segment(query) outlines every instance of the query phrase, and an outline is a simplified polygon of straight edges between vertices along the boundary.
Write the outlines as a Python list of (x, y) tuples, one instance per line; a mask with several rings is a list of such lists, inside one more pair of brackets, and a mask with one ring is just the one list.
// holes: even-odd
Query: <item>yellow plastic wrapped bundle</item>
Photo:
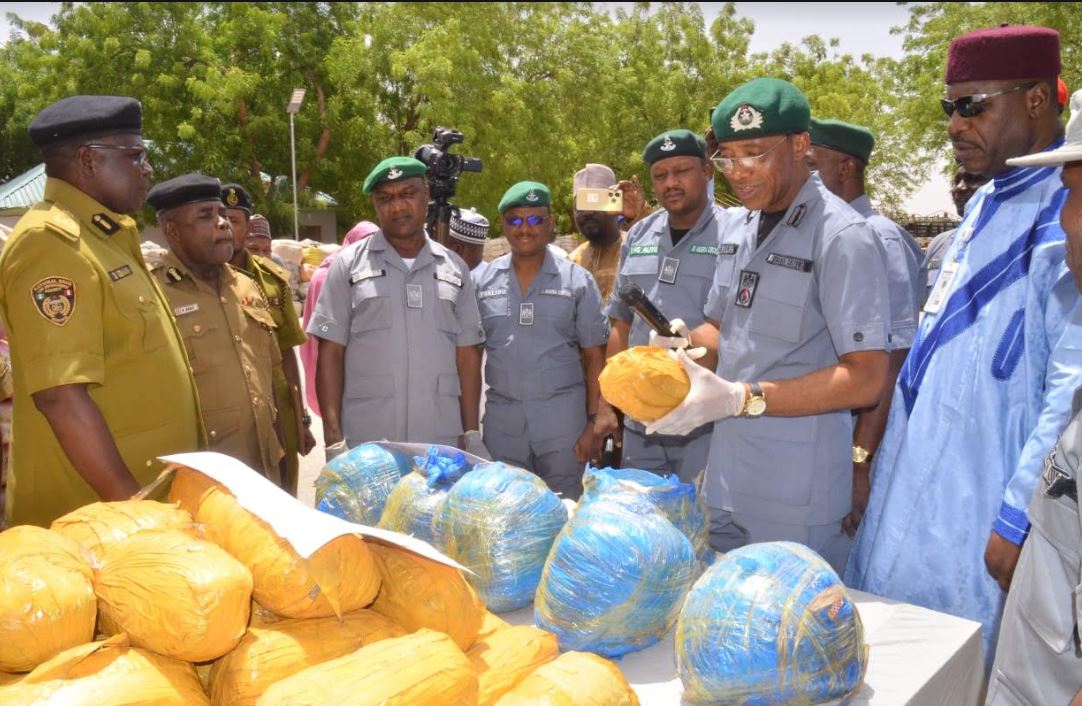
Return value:
[(364, 646), (382, 640), (405, 635), (406, 631), (386, 618), (370, 610), (359, 610), (340, 618), (288, 619), (267, 628), (250, 628), (235, 649), (216, 662), (211, 672), (209, 692), (213, 706), (253, 706), (271, 685), (307, 668), (351, 653)]
[(368, 546), (360, 537), (353, 535), (339, 537), (323, 546), (306, 559), (300, 556), (286, 540), (277, 535), (269, 525), (242, 507), (228, 490), (205, 475), (188, 469), (179, 469), (174, 477), (170, 497), (191, 513), (196, 520), (204, 525), (208, 537), (250, 569), (254, 582), (254, 597), (259, 604), (276, 614), (291, 618), (331, 617), (366, 607), (371, 604), (379, 590), (379, 575)]
[(494, 613), (486, 609), (483, 614), (481, 627), (478, 636), (478, 640), (483, 640), (498, 631), (511, 627), (510, 623), (504, 620)]
[(100, 502), (87, 505), (59, 518), (52, 523), (51, 529), (75, 541), (92, 555), (95, 561), (99, 562), (105, 548), (140, 531), (173, 529), (184, 530), (193, 526), (192, 516), (175, 505), (146, 500), (128, 500), (115, 502)]
[(460, 649), (465, 650), (475, 642), (483, 620), (484, 607), (459, 570), (422, 557), (406, 550), (372, 542), (371, 547), (383, 578), (383, 586), (372, 608), (409, 631), (414, 631), (424, 628), (441, 631), (449, 635)]
[(12, 684), (22, 679), (24, 675), (22, 674), (15, 674), (4, 672), (0, 672), (0, 687)]
[(88, 642), (93, 639), (97, 608), (93, 587), (93, 574), (82, 550), (75, 542), (54, 532), (35, 526), (18, 526), (0, 533), (0, 659), (0, 672), (27, 672), (65, 649)]
[(456, 706), (474, 706), (478, 697), (478, 678), (468, 659), (447, 635), (429, 630), (421, 630), (409, 635), (380, 641), (362, 648), (350, 654), (306, 669), (271, 686), (258, 702), (259, 706)]
[(127, 633), (133, 645), (146, 648), (163, 655), (191, 662), (202, 662), (218, 658), (235, 647), (245, 632), (248, 621), (253, 579), (247, 569), (218, 546), (175, 530), (157, 532), (140, 532), (107, 548), (95, 579), (95, 590), (99, 600), (102, 631), (106, 634)]
[(538, 667), (556, 658), (559, 654), (558, 644), (555, 635), (531, 626), (517, 626), (498, 631), (473, 645), (466, 653), (479, 677), (479, 706), (491, 706), (503, 695), (509, 691)]
[(251, 604), (249, 627), (266, 627), (276, 623), (280, 622), (284, 619), (260, 605), (254, 599)]
[(117, 635), (106, 640), (78, 646), (65, 651), (43, 664), (17, 683), (0, 687), (0, 702), (7, 706), (40, 706), (44, 704), (61, 706), (133, 706), (137, 705), (172, 706), (210, 706), (192, 665), (147, 651), (130, 647), (126, 635)]
[(690, 388), (690, 381), (684, 368), (663, 349), (653, 346), (637, 346), (621, 352), (608, 359), (599, 379), (602, 395), (608, 402), (636, 420), (644, 422), (652, 422), (666, 415), (682, 402)]
[(568, 652), (541, 666), (496, 702), (496, 706), (639, 706), (638, 698), (618, 668), (610, 661), (590, 653)]
[(306, 264), (314, 266), (318, 266), (328, 257), (328, 253), (319, 247), (305, 247), (302, 252), (302, 264)]

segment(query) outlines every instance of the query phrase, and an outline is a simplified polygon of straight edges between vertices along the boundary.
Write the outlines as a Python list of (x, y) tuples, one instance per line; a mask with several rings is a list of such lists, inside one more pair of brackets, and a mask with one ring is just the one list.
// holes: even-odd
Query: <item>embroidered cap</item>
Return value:
[(651, 140), (646, 146), (642, 156), (645, 163), (649, 165), (666, 158), (678, 156), (694, 156), (705, 160), (707, 156), (705, 139), (688, 129), (677, 129), (664, 132)]
[(498, 211), (502, 214), (512, 207), (549, 207), (551, 203), (551, 194), (549, 189), (543, 184), (533, 181), (522, 181), (513, 185), (506, 191), (498, 205)]
[(427, 170), (425, 164), (411, 157), (397, 156), (385, 159), (375, 166), (366, 178), (363, 184), (363, 193), (371, 194), (374, 188), (381, 183), (402, 181), (410, 178), (426, 176)]
[(726, 96), (715, 109), (711, 121), (716, 139), (720, 142), (749, 139), (773, 135), (798, 133), (808, 131), (810, 123), (810, 108), (807, 98), (796, 86), (785, 80), (770, 78), (759, 78), (741, 85)]

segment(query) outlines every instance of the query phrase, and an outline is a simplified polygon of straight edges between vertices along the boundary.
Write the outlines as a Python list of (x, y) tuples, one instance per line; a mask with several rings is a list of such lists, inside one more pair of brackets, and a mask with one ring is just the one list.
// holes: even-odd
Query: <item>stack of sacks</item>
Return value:
[(173, 504), (162, 503), (146, 500), (128, 500), (126, 501), (93, 503), (73, 511), (52, 522), (51, 529), (75, 541), (99, 563), (108, 547), (138, 532), (149, 530), (161, 530), (174, 529), (184, 531), (192, 529), (193, 520), (190, 514)]
[(257, 602), (277, 615), (294, 618), (338, 616), (370, 605), (379, 591), (379, 575), (368, 546), (359, 536), (349, 535), (338, 537), (304, 559), (266, 523), (242, 507), (228, 490), (205, 475), (189, 469), (179, 469), (174, 478), (169, 499), (176, 501), (204, 526), (207, 536), (250, 569), (254, 583), (253, 594)]
[(363, 609), (338, 618), (286, 619), (264, 628), (250, 628), (236, 648), (214, 663), (209, 680), (209, 692), (214, 706), (254, 706), (270, 686), (307, 668), (349, 654), (366, 645), (407, 634), (405, 630), (379, 614)]
[(434, 545), (438, 545), (434, 532), (433, 523), (450, 489), (470, 468), (469, 462), (461, 451), (451, 449), (447, 451), (432, 444), (425, 457), (414, 457), (414, 470), (401, 479), (387, 498), (379, 524), (383, 528), (414, 536)]
[(556, 539), (546, 563), (535, 599), (535, 624), (558, 635), (561, 649), (585, 650), (605, 656), (617, 656), (649, 646), (666, 634), (675, 622), (682, 600), (692, 583), (696, 562), (691, 543), (652, 503), (637, 493), (613, 490), (606, 497), (580, 506)]
[(515, 626), (497, 631), (474, 644), (466, 653), (479, 678), (479, 691), (478, 706), (491, 706), (502, 696), (516, 686), (537, 668), (555, 659), (559, 653), (556, 637), (549, 633), (530, 626)]
[(134, 704), (153, 704), (157, 706), (210, 706), (193, 665), (129, 646), (126, 636), (118, 635), (103, 641), (81, 645), (67, 650), (42, 665), (16, 683), (0, 687), (0, 702), (6, 706), (39, 706), (43, 704), (61, 706), (130, 706)]
[(476, 641), (484, 619), (485, 609), (458, 569), (434, 561), (400, 548), (374, 542), (370, 545), (382, 578), (382, 587), (372, 609), (411, 632), (425, 628), (448, 634), (463, 651)]
[(201, 662), (216, 659), (234, 648), (245, 632), (248, 621), (253, 579), (247, 568), (216, 545), (175, 530), (139, 532), (108, 547), (103, 554), (101, 566), (95, 574), (95, 591), (99, 599), (101, 630), (108, 635), (126, 633), (134, 646), (146, 648), (162, 655), (191, 662)]
[(621, 352), (608, 359), (599, 379), (601, 393), (608, 402), (633, 418), (642, 422), (652, 422), (666, 415), (682, 402), (690, 389), (690, 380), (684, 368), (664, 350), (653, 346), (637, 346)]
[(567, 652), (556, 659), (538, 668), (496, 702), (496, 706), (639, 706), (638, 698), (618, 668), (611, 662), (595, 655), (576, 652)]
[(751, 544), (723, 555), (701, 577), (689, 594), (678, 621), (675, 641), (677, 664), (686, 699), (695, 704), (752, 703), (768, 706), (796, 706), (849, 697), (860, 688), (867, 665), (868, 647), (864, 644), (862, 622), (844, 586), (828, 564), (811, 549), (793, 542)]
[(292, 239), (274, 239), (272, 242), (272, 253), (282, 259), (283, 262), (297, 266), (303, 263), (304, 245)]
[(588, 466), (583, 478), (584, 492), (579, 504), (585, 504), (605, 497), (615, 490), (636, 492), (651, 501), (691, 542), (697, 558), (707, 566), (713, 561), (714, 552), (709, 545), (709, 524), (704, 506), (693, 485), (680, 482), (676, 475), (662, 476), (645, 470), (604, 468), (598, 469)]
[(448, 555), (473, 572), (468, 578), (489, 610), (497, 612), (512, 611), (528, 605), (533, 599), (547, 555), (557, 534), (567, 521), (567, 512), (561, 501), (540, 478), (526, 470), (496, 462), (477, 466), (451, 488), (434, 523), (434, 534)]
[(0, 534), (0, 672), (27, 672), (66, 649), (88, 642), (93, 638), (98, 604), (94, 595), (92, 570), (83, 552), (75, 542), (52, 531), (32, 526), (17, 526)]
[(167, 249), (151, 241), (145, 241), (140, 243), (140, 247), (143, 258), (149, 268), (155, 268), (161, 265), (165, 257), (168, 253)]
[(335, 458), (325, 466), (315, 481), (316, 493), (316, 508), (351, 522), (374, 527), (379, 521), (388, 497), (401, 478), (410, 472), (410, 463), (404, 454), (386, 449), (378, 443), (364, 443)]
[(478, 678), (470, 662), (456, 644), (445, 634), (423, 629), (409, 635), (383, 640), (364, 647), (348, 655), (308, 668), (271, 686), (257, 702), (259, 706), (326, 706), (332, 704), (354, 706), (470, 706), (478, 701)]

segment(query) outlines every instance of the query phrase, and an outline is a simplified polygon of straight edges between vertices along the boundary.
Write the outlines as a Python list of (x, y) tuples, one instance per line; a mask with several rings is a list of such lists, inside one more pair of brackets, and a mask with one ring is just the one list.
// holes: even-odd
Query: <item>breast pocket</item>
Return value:
[(391, 309), (389, 285), (385, 276), (364, 279), (353, 284), (351, 292), (352, 313), (351, 324), (351, 332), (361, 334), (366, 332), (387, 329), (391, 326)]
[(457, 302), (461, 291), (460, 287), (450, 282), (436, 280), (436, 287), (437, 300), (436, 323), (438, 329), (448, 335), (454, 341), (460, 332), (460, 327), (457, 315)]
[(232, 342), (227, 339), (223, 341), (217, 326), (199, 319), (182, 317), (177, 323), (188, 351), (190, 363), (195, 374), (207, 371), (221, 364), (228, 348)]
[(246, 326), (245, 337), (255, 355), (264, 358), (273, 358), (273, 346), (278, 345), (273, 333), (277, 327), (274, 320), (267, 310), (250, 307), (243, 307), (245, 317), (242, 323)]
[(628, 257), (620, 273), (629, 277), (645, 291), (649, 292), (654, 286), (658, 273), (658, 255), (640, 255)]
[(511, 335), (510, 298), (505, 296), (491, 296), (480, 299), (478, 305), (486, 340), (485, 344), (487, 348), (501, 347), (507, 343)]
[(131, 337), (125, 342), (124, 347), (128, 353), (147, 352), (158, 350), (166, 344), (166, 333), (171, 325), (153, 289), (145, 282), (135, 276), (131, 275), (113, 284), (112, 290), (117, 311), (130, 325)]
[(793, 343), (801, 342), (803, 322), (812, 282), (812, 273), (795, 271), (769, 265), (765, 265), (752, 300), (748, 329), (756, 334)]

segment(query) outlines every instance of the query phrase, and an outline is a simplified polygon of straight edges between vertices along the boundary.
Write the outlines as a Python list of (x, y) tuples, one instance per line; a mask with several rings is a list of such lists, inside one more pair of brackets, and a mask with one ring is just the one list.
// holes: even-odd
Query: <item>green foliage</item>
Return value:
[(836, 40), (810, 36), (766, 54), (748, 55), (754, 25), (728, 2), (708, 28), (698, 3), (640, 3), (610, 12), (604, 4), (525, 2), (485, 3), (234, 3), (124, 2), (65, 4), (48, 25), (13, 19), (14, 35), (0, 51), (6, 81), (0, 84), (0, 179), (14, 176), (40, 160), (25, 134), (30, 118), (48, 103), (74, 92), (136, 95), (144, 104), (145, 136), (152, 141), (156, 180), (195, 170), (247, 185), (278, 233), (291, 231), (289, 121), (284, 109), (292, 88), (305, 87), (308, 96), (296, 120), (298, 181), (304, 187), (334, 195), (340, 205), (341, 230), (374, 213), (360, 186), (372, 165), (390, 154), (411, 154), (440, 125), (461, 129), (467, 140), (454, 151), (484, 159), (484, 172), (461, 176), (456, 202), (494, 216), (499, 198), (510, 183), (529, 178), (549, 184), (562, 231), (570, 231), (571, 175), (586, 162), (606, 162), (622, 177), (636, 176), (650, 189), (640, 150), (658, 132), (677, 127), (706, 130), (710, 109), (734, 86), (762, 74), (792, 79), (808, 94), (815, 114), (870, 125), (879, 140), (868, 179), (877, 201), (897, 205), (946, 154), (944, 123), (938, 108), (947, 43), (960, 31), (1003, 21), (1039, 23), (1057, 28), (1064, 37), (1064, 63), (1069, 84), (1082, 86), (1082, 49), (1068, 38), (1082, 36), (1082, 14), (1069, 3), (927, 3), (911, 7), (903, 60), (839, 54)]

